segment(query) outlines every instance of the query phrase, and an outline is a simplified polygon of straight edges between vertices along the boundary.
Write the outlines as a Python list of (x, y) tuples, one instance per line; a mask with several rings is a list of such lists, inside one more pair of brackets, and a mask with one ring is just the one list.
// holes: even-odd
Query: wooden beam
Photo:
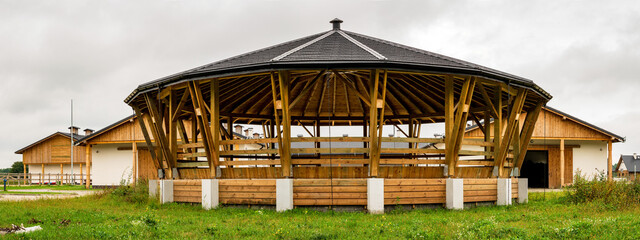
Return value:
[[(378, 126), (379, 124), (378, 131), (378, 140), (377, 144), (378, 144), (376, 156), (377, 156), (376, 161), (377, 161), (376, 165), (379, 165), (380, 156), (380, 152), (382, 141), (381, 142), (383, 127), (385, 122), (384, 119), (384, 115), (386, 107), (386, 97), (387, 81), (387, 77), (388, 75), (386, 70), (384, 70), (383, 75), (382, 91), (382, 95), (381, 99), (382, 105), (380, 111), (379, 119)], [(376, 108), (378, 104), (376, 102)]]
[[(139, 108), (135, 106), (132, 106), (136, 115), (140, 128), (148, 148), (156, 170), (161, 169), (163, 168), (162, 163), (156, 154), (155, 148), (152, 143), (151, 139), (145, 124), (144, 122), (143, 115)], [(148, 118), (147, 119), (148, 124), (151, 125), (151, 121), (148, 119), (149, 117), (147, 113), (144, 117)]]
[(446, 139), (445, 148), (445, 162), (448, 168), (446, 176), (448, 177), (452, 177), (455, 175), (454, 162), (454, 155), (453, 151), (455, 142), (454, 129), (455, 120), (454, 115), (454, 83), (453, 77), (449, 75), (445, 77), (445, 102), (444, 106), (445, 110), (445, 135)]
[(369, 85), (370, 89), (369, 91), (371, 99), (369, 101), (371, 104), (369, 108), (370, 109), (369, 118), (369, 132), (370, 142), (369, 146), (370, 154), (369, 152), (370, 157), (369, 174), (370, 177), (377, 177), (378, 175), (379, 158), (377, 128), (378, 125), (377, 120), (378, 111), (377, 106), (378, 95), (379, 73), (377, 69), (371, 71), (370, 81)]
[(500, 109), (496, 109), (491, 99), (483, 85), (484, 84), (478, 84), (478, 89), (479, 87), (480, 92), (484, 99), (487, 106), (488, 106), (492, 116), (497, 117), (498, 115), (498, 110)]
[(204, 110), (206, 105), (203, 98), (199, 84), (195, 82), (189, 82), (189, 90), (191, 94), (192, 103), (196, 114), (197, 122), (204, 144), (205, 151), (210, 173), (210, 177), (215, 178), (217, 162), (218, 159), (214, 159), (212, 155), (213, 149), (213, 142), (211, 130), (209, 120), (206, 111)]
[(454, 139), (453, 160), (454, 174), (457, 167), (457, 163), (459, 155), (460, 150), (462, 145), (462, 140), (464, 136), (464, 132), (468, 118), (470, 106), (472, 99), (476, 81), (476, 77), (471, 77), (466, 79), (461, 90), (460, 98), (458, 104), (458, 109), (456, 110), (454, 127), (453, 132)]
[[(502, 125), (503, 120), (502, 109), (503, 106), (502, 95), (503, 92), (501, 86), (496, 86), (494, 94), (494, 105), (497, 111), (494, 117), (494, 128), (493, 135), (494, 145), (493, 150), (494, 156), (497, 156), (499, 152), (502, 152), (500, 147), (502, 143), (502, 129), (503, 123)], [(497, 165), (496, 168), (500, 168)], [(495, 162), (495, 157), (494, 160)]]
[(135, 141), (132, 141), (132, 152), (133, 156), (132, 161), (132, 184), (135, 186), (137, 182), (137, 163), (138, 165), (137, 158), (137, 154), (138, 150), (137, 149), (137, 145)]
[(537, 121), (542, 108), (545, 102), (539, 102), (534, 110), (528, 113), (524, 122), (522, 131), (520, 134), (520, 142), (521, 140), (520, 148), (520, 152), (515, 162), (515, 165), (520, 173), (521, 168), (528, 149), (533, 132), (535, 128), (535, 125)]
[(169, 150), (171, 155), (171, 159), (176, 161), (170, 165), (174, 168), (177, 164), (177, 160), (175, 160), (177, 157), (177, 122), (176, 124), (177, 118), (174, 114), (177, 109), (178, 101), (175, 91), (170, 91), (168, 97), (168, 115), (167, 122), (168, 128), (165, 130), (168, 131), (168, 139)]
[(562, 139), (560, 141), (560, 167), (559, 171), (560, 177), (559, 175), (560, 183), (560, 187), (563, 187), (565, 184), (565, 141), (566, 140)]
[(211, 156), (213, 159), (213, 166), (209, 162), (210, 172), (210, 178), (215, 178), (216, 176), (217, 166), (219, 165), (220, 137), (220, 130), (221, 126), (220, 121), (220, 104), (219, 79), (212, 79), (210, 85), (210, 98), (211, 118), (209, 127), (212, 135), (212, 151)]
[[(87, 176), (86, 179), (86, 189), (89, 189), (91, 186), (91, 175), (92, 155), (92, 146), (89, 144), (88, 143), (85, 147), (85, 163)], [(44, 163), (43, 165), (43, 175), (44, 173)]]
[(308, 81), (300, 92), (296, 97), (296, 98), (292, 100), (291, 104), (289, 106), (291, 110), (303, 97), (307, 93), (312, 89), (315, 87), (315, 83), (325, 72), (325, 70), (322, 70), (312, 79)]
[(174, 159), (171, 158), (171, 156), (166, 136), (163, 130), (162, 121), (162, 117), (159, 113), (154, 99), (150, 97), (150, 94), (145, 94), (145, 98), (149, 114), (144, 116), (150, 117), (149, 125), (151, 128), (156, 144), (158, 144), (159, 149), (167, 163), (169, 170), (168, 176), (172, 178), (172, 173), (171, 169), (173, 168)]
[(283, 127), (282, 136), (283, 134), (281, 149), (282, 147), (284, 156), (281, 156), (281, 161), (282, 171), (283, 177), (287, 177), (287, 178), (292, 176), (290, 147), (291, 145), (291, 122), (289, 106), (290, 80), (290, 75), (288, 71), (279, 71), (278, 73), (280, 85), (280, 90), (282, 109), (282, 123)]
[(371, 106), (371, 104), (370, 100), (365, 97), (362, 93), (360, 93), (353, 82), (349, 80), (347, 80), (345, 76), (334, 70), (333, 71), (333, 72), (337, 79), (341, 81), (350, 89), (355, 92), (358, 97), (366, 104), (369, 106)]
[(514, 101), (511, 107), (509, 117), (503, 138), (500, 147), (500, 151), (497, 155), (496, 164), (499, 168), (499, 176), (504, 177), (506, 176), (504, 166), (507, 156), (508, 150), (514, 135), (518, 126), (518, 120), (524, 104), (527, 93), (527, 89), (519, 89)]
[(184, 91), (182, 96), (174, 112), (173, 113), (173, 119), (172, 117), (171, 121), (177, 121), (177, 119), (180, 115), (186, 103), (189, 99), (189, 91)]

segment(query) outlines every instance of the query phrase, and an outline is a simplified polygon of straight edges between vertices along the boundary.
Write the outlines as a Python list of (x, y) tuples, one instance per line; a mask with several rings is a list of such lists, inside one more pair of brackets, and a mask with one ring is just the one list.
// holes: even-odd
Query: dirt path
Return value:
[[(34, 194), (0, 194), (0, 201), (22, 201), (27, 200), (50, 199), (60, 199), (71, 198), (89, 195), (95, 194), (101, 191), (89, 190), (62, 190), (40, 189), (26, 189), (24, 190), (9, 190), (8, 193), (15, 192), (34, 192)], [(51, 194), (45, 194), (47, 193), (53, 193)]]

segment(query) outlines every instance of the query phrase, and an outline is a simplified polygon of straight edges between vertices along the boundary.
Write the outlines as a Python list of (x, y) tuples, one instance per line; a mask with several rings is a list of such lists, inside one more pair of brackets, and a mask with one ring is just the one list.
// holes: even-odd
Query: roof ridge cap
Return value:
[(311, 45), (331, 35), (337, 31), (335, 30), (331, 30), (320, 36), (296, 47), (291, 49), (290, 50), (275, 57), (270, 60), (271, 61), (279, 61), (284, 58)]
[(357, 46), (364, 50), (368, 52), (380, 60), (387, 60), (387, 58), (383, 55), (366, 45), (358, 41), (343, 31), (342, 30), (338, 30), (338, 33), (345, 38)]
[(479, 65), (475, 64), (462, 60), (436, 53), (429, 51), (424, 50), (397, 43), (381, 39), (353, 32), (348, 32), (348, 33), (375, 41), (390, 45), (401, 48), (418, 53), (424, 54), (444, 60), (453, 62), (467, 66), (475, 68), (480, 69)]

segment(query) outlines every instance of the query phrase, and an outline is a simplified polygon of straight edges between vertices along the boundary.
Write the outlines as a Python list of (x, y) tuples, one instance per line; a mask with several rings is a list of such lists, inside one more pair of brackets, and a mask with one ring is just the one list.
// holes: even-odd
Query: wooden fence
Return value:
[(43, 174), (39, 173), (0, 173), (0, 180), (7, 179), (7, 184), (15, 186), (28, 185), (52, 185), (71, 184), (75, 181), (75, 184), (86, 184), (87, 174), (55, 174), (47, 173)]

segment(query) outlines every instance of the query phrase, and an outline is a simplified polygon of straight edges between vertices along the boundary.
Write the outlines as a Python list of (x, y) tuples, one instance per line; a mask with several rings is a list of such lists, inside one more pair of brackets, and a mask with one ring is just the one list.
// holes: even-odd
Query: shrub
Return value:
[(587, 179), (578, 172), (575, 177), (573, 185), (569, 186), (567, 196), (568, 200), (573, 203), (587, 203), (592, 202), (605, 205), (604, 206), (621, 209), (636, 206), (640, 203), (640, 182), (638, 181), (629, 182), (623, 181), (608, 181), (606, 177), (603, 177), (605, 173), (601, 173), (592, 180)]
[(150, 202), (148, 190), (148, 184), (147, 180), (139, 180), (134, 186), (127, 184), (123, 183), (116, 188), (110, 191), (110, 195), (115, 198), (123, 200), (130, 203), (145, 204)]

